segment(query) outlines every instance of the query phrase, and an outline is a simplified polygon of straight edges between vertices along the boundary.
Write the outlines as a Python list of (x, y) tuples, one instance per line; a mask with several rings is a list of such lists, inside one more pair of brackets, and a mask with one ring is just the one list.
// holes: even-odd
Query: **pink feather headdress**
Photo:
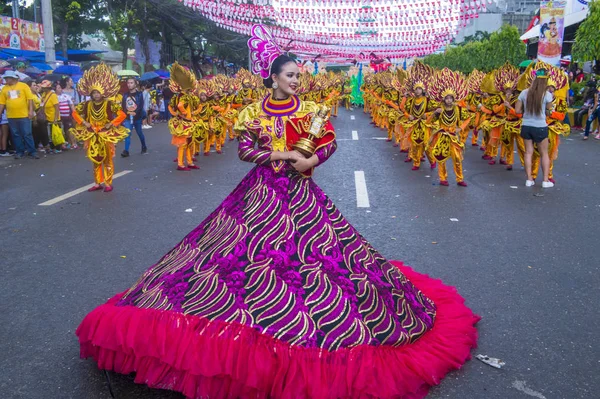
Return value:
[(248, 46), (250, 50), (251, 70), (254, 74), (259, 74), (264, 79), (269, 78), (271, 65), (277, 57), (284, 53), (277, 44), (272, 36), (270, 31), (263, 25), (257, 24), (252, 27), (251, 33), (251, 37), (248, 41)]

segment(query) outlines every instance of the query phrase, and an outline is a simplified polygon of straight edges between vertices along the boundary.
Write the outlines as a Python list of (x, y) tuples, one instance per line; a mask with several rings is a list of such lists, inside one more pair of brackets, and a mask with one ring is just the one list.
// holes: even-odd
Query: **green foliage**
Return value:
[(577, 106), (581, 106), (583, 103), (583, 99), (586, 87), (586, 83), (585, 81), (580, 83), (576, 83), (574, 82), (570, 83), (570, 89), (573, 90), (574, 94), (574, 100), (573, 105)]
[(474, 69), (476, 69), (487, 72), (501, 66), (507, 61), (516, 66), (526, 58), (526, 46), (520, 39), (518, 29), (514, 26), (504, 24), (500, 30), (489, 35), (489, 38), (485, 38), (485, 35), (480, 35), (483, 39), (469, 42), (463, 45), (448, 48), (444, 54), (433, 54), (425, 57), (424, 62), (433, 67), (439, 69), (446, 67), (468, 74)]
[(598, 30), (600, 26), (600, 1), (596, 0), (589, 3), (589, 13), (587, 19), (582, 22), (577, 30), (574, 44), (572, 50), (574, 60), (582, 62), (600, 59), (600, 36)]

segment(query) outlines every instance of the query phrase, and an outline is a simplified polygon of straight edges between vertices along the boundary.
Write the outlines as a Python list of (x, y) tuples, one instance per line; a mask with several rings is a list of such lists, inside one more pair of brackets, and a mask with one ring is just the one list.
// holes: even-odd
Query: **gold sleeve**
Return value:
[(251, 121), (257, 118), (261, 111), (261, 102), (256, 102), (245, 107), (239, 114), (236, 122), (234, 126), (234, 130), (240, 132), (247, 130), (246, 123)]

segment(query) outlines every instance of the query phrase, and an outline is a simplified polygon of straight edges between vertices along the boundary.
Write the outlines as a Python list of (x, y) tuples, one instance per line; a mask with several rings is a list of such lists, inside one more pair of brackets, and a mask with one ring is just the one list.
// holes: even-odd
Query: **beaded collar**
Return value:
[(300, 101), (296, 95), (291, 96), (289, 99), (283, 100), (275, 100), (270, 93), (264, 99), (262, 103), (262, 109), (267, 115), (274, 116), (286, 116), (290, 115), (294, 113), (298, 110), (300, 105)]

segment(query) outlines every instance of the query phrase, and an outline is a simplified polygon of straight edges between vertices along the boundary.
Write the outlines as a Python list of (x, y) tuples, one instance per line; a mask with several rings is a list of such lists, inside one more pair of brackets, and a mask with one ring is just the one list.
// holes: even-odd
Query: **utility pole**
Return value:
[(18, 0), (12, 0), (12, 12), (13, 18), (19, 18), (19, 4)]
[(55, 47), (54, 35), (53, 28), (53, 21), (51, 0), (41, 0), (42, 14), (42, 22), (44, 30), (45, 54), (45, 58), (46, 62), (56, 62)]

